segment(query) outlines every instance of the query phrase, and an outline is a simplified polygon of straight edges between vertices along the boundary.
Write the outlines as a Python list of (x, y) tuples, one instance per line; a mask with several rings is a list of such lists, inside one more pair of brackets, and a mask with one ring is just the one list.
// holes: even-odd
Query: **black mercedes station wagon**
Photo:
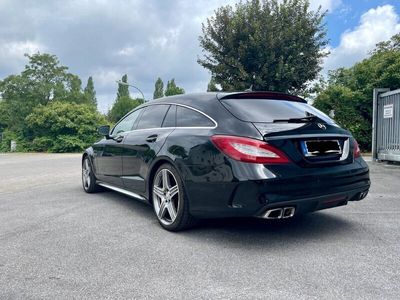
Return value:
[(341, 128), (331, 119), (296, 96), (270, 92), (243, 92), (239, 93), (205, 93), (167, 97), (148, 102), (131, 111), (111, 129), (107, 126), (100, 127), (99, 132), (106, 137), (86, 150), (82, 159), (82, 177), (84, 191), (91, 193), (103, 187), (135, 197), (151, 204), (160, 223), (167, 230), (176, 231), (191, 227), (199, 218), (242, 217), (256, 217), (268, 219), (283, 219), (318, 210), (345, 205), (350, 201), (362, 200), (367, 195), (370, 185), (368, 166), (362, 158), (357, 142), (348, 131)]

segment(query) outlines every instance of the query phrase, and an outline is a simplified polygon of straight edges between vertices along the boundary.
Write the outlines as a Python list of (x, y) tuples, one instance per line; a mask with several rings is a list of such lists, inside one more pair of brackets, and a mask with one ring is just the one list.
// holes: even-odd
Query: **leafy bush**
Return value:
[(42, 137), (37, 137), (33, 139), (31, 146), (30, 144), (30, 149), (33, 151), (41, 152), (45, 152), (53, 146), (53, 141), (50, 137), (40, 136)]
[(315, 107), (328, 114), (331, 110), (335, 110), (335, 121), (343, 127), (352, 132), (354, 136), (363, 149), (367, 149), (371, 138), (370, 134), (371, 130), (371, 124), (365, 115), (361, 114), (360, 110), (362, 109), (363, 96), (360, 92), (354, 91), (347, 87), (339, 85), (331, 85), (324, 90), (324, 92), (320, 94), (314, 104)]
[(27, 148), (27, 144), (25, 140), (22, 135), (22, 134), (12, 131), (8, 129), (5, 129), (2, 133), (2, 138), (0, 144), (0, 152), (9, 152), (10, 150), (11, 145), (11, 141), (16, 141), (17, 145), (16, 151), (19, 152), (25, 152)]
[(69, 152), (78, 152), (88, 147), (88, 144), (83, 141), (76, 136), (72, 135), (63, 135), (57, 137), (53, 146), (51, 149), (52, 152), (64, 153)]
[(26, 119), (27, 131), (27, 136), (30, 137), (32, 142), (28, 148), (33, 151), (66, 152), (74, 152), (81, 151), (97, 140), (99, 137), (97, 133), (97, 127), (101, 125), (107, 124), (106, 118), (102, 115), (90, 105), (64, 102), (59, 102), (55, 101), (45, 106), (38, 106), (33, 111)]

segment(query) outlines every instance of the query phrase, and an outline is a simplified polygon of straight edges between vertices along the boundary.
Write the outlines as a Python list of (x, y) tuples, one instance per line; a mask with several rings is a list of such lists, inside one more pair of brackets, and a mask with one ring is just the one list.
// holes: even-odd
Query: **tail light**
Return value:
[(284, 164), (289, 163), (289, 160), (283, 152), (276, 148), (262, 141), (254, 139), (242, 137), (232, 136), (218, 135), (210, 137), (215, 146), (225, 154), (233, 159), (244, 162), (264, 164)]
[(354, 138), (354, 147), (353, 154), (354, 158), (357, 158), (361, 156), (361, 154), (359, 146), (356, 140)]

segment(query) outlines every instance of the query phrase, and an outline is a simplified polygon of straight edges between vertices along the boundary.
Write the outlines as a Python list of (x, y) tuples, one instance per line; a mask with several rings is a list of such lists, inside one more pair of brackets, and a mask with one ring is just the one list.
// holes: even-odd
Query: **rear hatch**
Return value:
[(279, 93), (279, 99), (251, 98), (234, 98), (224, 97), (220, 99), (225, 108), (237, 118), (243, 121), (252, 123), (261, 134), (266, 142), (285, 152), (290, 159), (301, 167), (307, 168), (320, 166), (349, 164), (353, 162), (353, 143), (351, 135), (349, 132), (341, 128), (331, 119), (326, 115), (308, 104), (300, 98), (289, 96), (286, 98)]

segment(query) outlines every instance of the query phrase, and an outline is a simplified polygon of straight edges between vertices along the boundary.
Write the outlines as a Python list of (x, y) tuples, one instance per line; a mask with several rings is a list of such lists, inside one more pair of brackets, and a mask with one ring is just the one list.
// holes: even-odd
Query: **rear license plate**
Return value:
[(336, 155), (340, 155), (342, 154), (342, 150), (340, 144), (338, 140), (304, 140), (306, 141), (301, 141), (301, 148), (304, 156), (309, 157), (323, 156)]

